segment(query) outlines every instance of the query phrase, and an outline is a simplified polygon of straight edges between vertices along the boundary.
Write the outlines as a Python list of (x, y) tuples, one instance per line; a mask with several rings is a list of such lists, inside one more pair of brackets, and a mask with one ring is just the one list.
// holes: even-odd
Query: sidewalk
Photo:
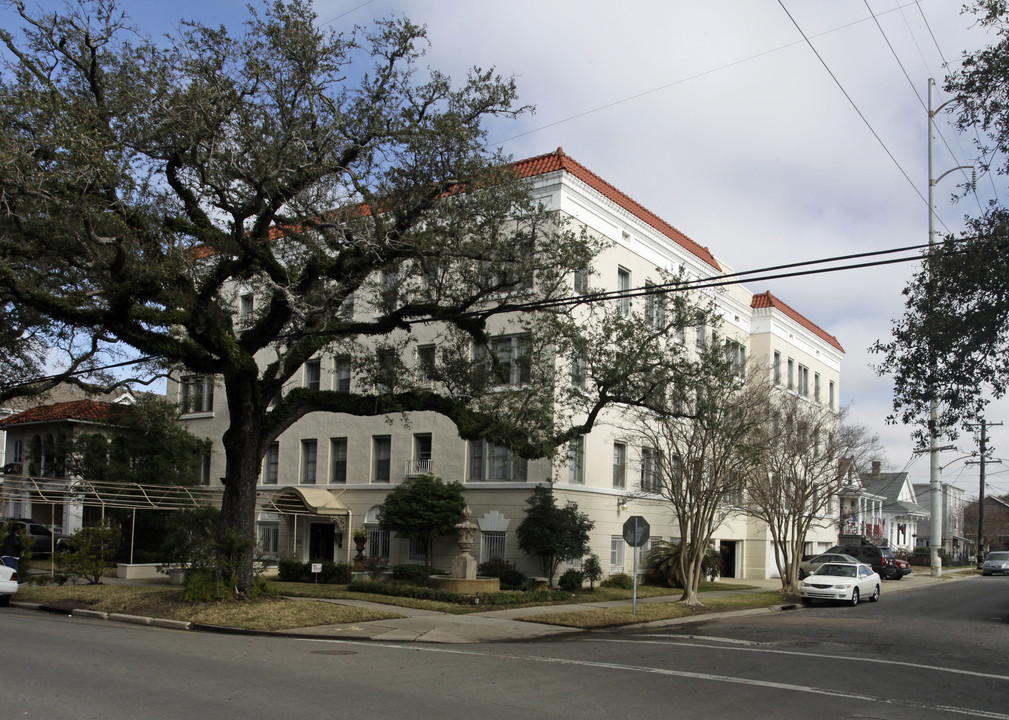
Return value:
[[(495, 642), (526, 641), (585, 632), (579, 629), (524, 621), (517, 619), (539, 614), (631, 605), (632, 599), (594, 603), (586, 603), (558, 606), (543, 606), (498, 610), (460, 615), (428, 610), (407, 608), (366, 601), (343, 599), (297, 599), (306, 602), (326, 602), (393, 612), (405, 616), (396, 619), (299, 628), (262, 634), (312, 639), (344, 639), (460, 644)], [(883, 581), (882, 596), (884, 600), (889, 593), (907, 591), (939, 583), (969, 578), (951, 571), (938, 578), (930, 576), (927, 569), (921, 569), (900, 580)], [(750, 609), (655, 621), (621, 628), (660, 627), (744, 615), (759, 614), (803, 607), (790, 604), (765, 608)], [(722, 580), (725, 590), (701, 593), (701, 599), (735, 594), (780, 589), (780, 580)], [(158, 621), (148, 618), (74, 610), (72, 614), (178, 629), (194, 629), (229, 632), (246, 632), (222, 628), (198, 627), (176, 621)], [(638, 599), (638, 604), (676, 601), (681, 596), (677, 593), (666, 596)], [(19, 603), (14, 599), (12, 605), (30, 608), (45, 609), (29, 603)], [(110, 582), (128, 583), (157, 581), (127, 581), (110, 578)]]

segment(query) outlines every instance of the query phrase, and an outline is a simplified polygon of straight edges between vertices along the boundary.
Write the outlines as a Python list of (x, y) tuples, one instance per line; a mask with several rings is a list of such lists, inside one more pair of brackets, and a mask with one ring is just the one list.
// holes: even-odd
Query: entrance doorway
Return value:
[(722, 563), (721, 573), (721, 577), (726, 578), (736, 578), (736, 551), (737, 541), (721, 541), (720, 546), (720, 555)]
[(335, 536), (335, 526), (331, 523), (312, 523), (309, 527), (309, 560), (323, 560), (332, 561), (334, 558)]

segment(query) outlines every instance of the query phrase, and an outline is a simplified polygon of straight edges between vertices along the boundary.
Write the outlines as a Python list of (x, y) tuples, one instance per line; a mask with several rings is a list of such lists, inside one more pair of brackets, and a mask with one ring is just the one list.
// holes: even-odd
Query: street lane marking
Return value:
[[(919, 670), (932, 670), (944, 673), (950, 673), (995, 680), (1009, 681), (1009, 676), (914, 663), (900, 661), (827, 654), (772, 649), (764, 647), (723, 647), (698, 643), (667, 641), (661, 642), (649, 640), (639, 641), (615, 639), (600, 639), (595, 642), (612, 643), (628, 643), (641, 642), (645, 644), (668, 645), (679, 645), (687, 647), (703, 648), (726, 651), (749, 652), (754, 652), (855, 662), (860, 664), (869, 663), (907, 667)], [(674, 638), (676, 636), (660, 635), (643, 635), (638, 637)]]
[[(833, 689), (712, 674), (625, 664), (562, 658), (496, 654), (471, 650), (337, 639), (309, 639), (305, 642), (347, 644), (441, 654), (465, 655), (472, 657), (485, 657), (489, 659), (535, 662), (641, 673), (740, 685), (876, 703), (963, 715), (991, 720), (1009, 720), (1009, 715), (981, 710), (941, 705), (930, 705), (922, 702), (885, 698)], [(741, 651), (778, 652), (746, 648), (737, 648)], [(698, 645), (711, 649), (737, 649)], [(907, 663), (893, 663), (913, 667), (923, 667)], [(605, 642), (630, 642), (634, 641), (610, 640)], [(648, 644), (670, 644), (644, 641)], [(1005, 676), (989, 676), (1008, 680)], [(841, 656), (839, 659), (852, 660)]]

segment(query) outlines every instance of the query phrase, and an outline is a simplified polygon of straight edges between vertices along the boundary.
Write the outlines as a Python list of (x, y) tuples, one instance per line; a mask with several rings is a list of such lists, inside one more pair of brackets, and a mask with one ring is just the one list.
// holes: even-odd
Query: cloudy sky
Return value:
[[(927, 81), (937, 78), (937, 105), (948, 98), (940, 91), (946, 63), (955, 68), (963, 54), (993, 41), (954, 0), (691, 0), (632, 0), (620, 4), (595, 0), (315, 0), (320, 22), (338, 31), (396, 13), (427, 26), (431, 42), (426, 63), (459, 78), (474, 65), (516, 78), (522, 102), (536, 106), (535, 114), (493, 129), (491, 142), (517, 159), (560, 148), (691, 237), (738, 271), (928, 242)], [(884, 423), (891, 406), (891, 383), (873, 372), (869, 345), (888, 335), (892, 321), (903, 309), (901, 293), (915, 266), (902, 264), (754, 283), (752, 292), (769, 290), (838, 338), (846, 350), (839, 394), (855, 420), (880, 433), (891, 469), (908, 469), (914, 482), (928, 482), (928, 456), (914, 458), (907, 428)], [(230, 25), (242, 19), (246, 3), (234, 0), (154, 2), (127, 0), (121, 5), (147, 33), (169, 32), (180, 17)], [(982, 177), (976, 198), (950, 202), (963, 177), (954, 172), (938, 184), (940, 229), (959, 230), (964, 213), (975, 213), (995, 192), (993, 183)], [(975, 162), (971, 136), (960, 135), (940, 115), (935, 174)], [(953, 459), (970, 452), (970, 439), (959, 440), (960, 452), (943, 454), (944, 478), (977, 495), (978, 468)], [(993, 407), (988, 419), (1008, 423), (991, 431), (994, 454), (1009, 457), (1009, 405)], [(989, 466), (989, 492), (1009, 493), (1009, 460), (1005, 469)]]

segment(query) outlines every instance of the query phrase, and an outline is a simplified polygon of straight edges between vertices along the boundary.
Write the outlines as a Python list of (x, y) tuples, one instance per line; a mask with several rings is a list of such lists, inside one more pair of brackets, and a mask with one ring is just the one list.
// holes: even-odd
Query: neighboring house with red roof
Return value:
[[(263, 550), (281, 557), (348, 560), (353, 550), (346, 534), (362, 526), (372, 534), (367, 551), (385, 556), (394, 564), (419, 559), (417, 548), (378, 529), (378, 509), (391, 486), (423, 472), (462, 483), (479, 532), (474, 549), (481, 561), (499, 556), (530, 574), (538, 574), (538, 562), (519, 551), (515, 534), (533, 487), (549, 479), (559, 503), (571, 500), (595, 522), (590, 544), (607, 574), (632, 570), (633, 555), (622, 539), (622, 525), (630, 514), (640, 514), (650, 522), (652, 539), (676, 539), (678, 531), (666, 501), (641, 487), (652, 448), (641, 447), (621, 427), (619, 409), (614, 409), (593, 431), (569, 449), (568, 464), (545, 460), (518, 462), (499, 446), (461, 440), (451, 422), (435, 413), (414, 413), (405, 424), (385, 418), (313, 413), (296, 421), (268, 448), (261, 472), (260, 491), (297, 489), (305, 501), (300, 514), (259, 514), (258, 525)], [(536, 198), (572, 225), (605, 242), (590, 278), (571, 277), (572, 295), (588, 285), (607, 293), (660, 283), (665, 272), (689, 280), (732, 279), (733, 273), (712, 250), (691, 238), (559, 149), (553, 152), (513, 163), (517, 173), (530, 181)], [(755, 294), (742, 285), (729, 283), (718, 289), (702, 290), (719, 311), (727, 350), (740, 365), (759, 362), (782, 391), (795, 393), (815, 403), (838, 411), (843, 348), (838, 339), (769, 291)], [(185, 374), (168, 382), (167, 396), (180, 404), (188, 430), (214, 441), (209, 477), (224, 476), (224, 456), (221, 439), (228, 422), (225, 397), (212, 376)], [(713, 538), (726, 564), (723, 576), (765, 579), (777, 573), (767, 529), (738, 514), (719, 527)], [(298, 382), (303, 387), (332, 390), (351, 388), (355, 372), (337, 354), (325, 354), (307, 361)], [(237, 286), (235, 314), (239, 328), (256, 309), (254, 289)], [(837, 514), (825, 519), (807, 542), (826, 547), (837, 543)], [(455, 544), (445, 542), (436, 548), (435, 564), (450, 566)], [(407, 364), (420, 364), (425, 327), (413, 327), (418, 357), (403, 358)], [(686, 328), (682, 343), (706, 341), (708, 328)], [(372, 298), (358, 298), (349, 308), (350, 314), (374, 312)], [(334, 507), (342, 508), (339, 522), (333, 522)]]
[(68, 464), (68, 457), (74, 438), (84, 432), (107, 434), (112, 422), (133, 404), (134, 399), (131, 393), (120, 393), (116, 401), (86, 398), (34, 406), (17, 413), (11, 413), (0, 421), (0, 431), (3, 435), (5, 463), (2, 467), (2, 486), (0, 490), (0, 515), (10, 517), (25, 517), (51, 527), (56, 531), (68, 533), (80, 528), (83, 520), (81, 507), (73, 503), (50, 504), (39, 501), (37, 487), (58, 490), (66, 488), (73, 479)]

